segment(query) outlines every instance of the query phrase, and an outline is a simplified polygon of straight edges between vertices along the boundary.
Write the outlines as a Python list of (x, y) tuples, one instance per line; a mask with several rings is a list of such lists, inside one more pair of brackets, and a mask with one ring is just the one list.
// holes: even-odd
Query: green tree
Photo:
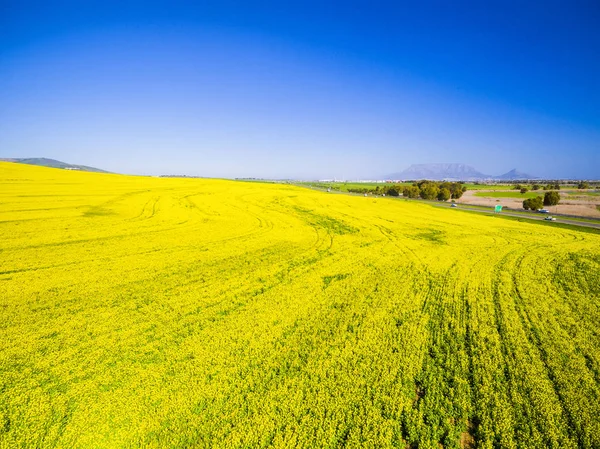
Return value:
[(557, 181), (556, 183), (551, 183), (547, 185), (546, 184), (545, 190), (560, 190), (560, 185)]
[(520, 189), (520, 193), (523, 194), (527, 193), (529, 189), (527, 187), (523, 187)]
[(408, 186), (403, 189), (403, 196), (407, 198), (419, 198), (420, 194), (420, 188), (415, 185), (411, 186)]
[(451, 193), (449, 189), (447, 188), (441, 188), (439, 191), (437, 198), (438, 200), (443, 201), (448, 201), (451, 197)]
[(527, 210), (538, 210), (542, 208), (543, 206), (543, 199), (541, 196), (537, 196), (537, 197), (529, 199), (526, 199), (523, 203), (523, 208)]
[(560, 196), (558, 192), (554, 191), (550, 191), (545, 193), (543, 201), (543, 204), (547, 206), (553, 206), (558, 204), (560, 200)]
[(451, 197), (453, 199), (458, 199), (462, 196), (463, 192), (463, 188), (462, 183), (458, 182), (456, 183), (452, 183), (450, 187)]
[(532, 189), (533, 190), (538, 190), (542, 187), (538, 184), (533, 184)]
[(400, 195), (400, 191), (398, 187), (396, 186), (391, 186), (387, 191), (388, 195), (392, 196), (396, 196), (396, 197)]
[(431, 200), (436, 199), (439, 192), (439, 189), (437, 185), (432, 183), (426, 183), (421, 186), (420, 191), (420, 197), (426, 200)]
[(461, 198), (463, 194), (463, 190), (461, 189), (455, 189), (451, 191), (451, 198), (454, 199), (459, 199)]
[(580, 189), (589, 189), (589, 183), (584, 181), (581, 182), (580, 181), (577, 188)]

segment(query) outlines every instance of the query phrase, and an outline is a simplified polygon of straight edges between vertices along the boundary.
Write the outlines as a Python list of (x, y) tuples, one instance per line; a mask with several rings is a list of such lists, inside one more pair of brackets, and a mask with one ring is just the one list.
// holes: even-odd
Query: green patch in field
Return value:
[(117, 215), (114, 211), (101, 206), (91, 206), (93, 207), (89, 207), (87, 211), (83, 213), (83, 216), (88, 217), (102, 216), (106, 216)]
[(444, 238), (445, 234), (444, 232), (436, 229), (430, 229), (425, 232), (420, 233), (416, 235), (417, 238), (427, 240), (439, 244), (447, 244)]
[(11, 420), (9, 415), (5, 412), (3, 412), (1, 417), (0, 420), (0, 427), (1, 433), (7, 434), (11, 429)]
[(323, 279), (323, 289), (325, 289), (329, 286), (332, 281), (339, 281), (345, 279), (351, 275), (348, 273), (340, 274), (342, 273), (331, 276), (324, 276)]
[(311, 225), (321, 227), (334, 234), (341, 235), (359, 232), (359, 229), (349, 225), (341, 220), (324, 215), (318, 214), (313, 211), (296, 206), (292, 208), (297, 212), (298, 212), (303, 219)]

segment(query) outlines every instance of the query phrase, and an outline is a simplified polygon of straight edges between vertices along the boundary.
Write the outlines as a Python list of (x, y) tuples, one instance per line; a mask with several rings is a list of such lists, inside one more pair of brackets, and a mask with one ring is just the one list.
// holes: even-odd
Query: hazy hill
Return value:
[(453, 163), (435, 163), (431, 164), (413, 164), (407, 169), (401, 172), (388, 175), (385, 179), (409, 179), (414, 180), (418, 179), (441, 180), (465, 180), (485, 179), (492, 178), (491, 176), (481, 173), (471, 166), (465, 164)]
[(539, 179), (539, 178), (529, 174), (522, 172), (521, 172), (516, 169), (514, 169), (502, 175), (495, 177), (495, 179), (502, 180), (522, 180)]
[(414, 164), (404, 171), (387, 175), (384, 179), (421, 180), (419, 179), (438, 180), (464, 181), (485, 180), (526, 180), (539, 179), (538, 177), (513, 169), (508, 172), (498, 176), (493, 176), (481, 173), (473, 167), (469, 165), (457, 163), (433, 163), (431, 164)]
[(92, 167), (82, 165), (70, 164), (60, 161), (52, 159), (46, 158), (0, 158), (0, 161), (12, 162), (19, 163), (49, 167), (54, 168), (68, 169), (92, 172), (109, 173), (107, 171)]

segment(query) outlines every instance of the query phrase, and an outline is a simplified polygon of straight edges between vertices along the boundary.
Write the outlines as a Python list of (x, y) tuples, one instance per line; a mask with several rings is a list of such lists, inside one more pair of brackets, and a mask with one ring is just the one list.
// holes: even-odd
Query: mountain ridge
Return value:
[(506, 173), (503, 174), (495, 177), (494, 179), (505, 180), (522, 180), (539, 179), (538, 177), (522, 172), (519, 171), (515, 168)]
[(43, 158), (0, 158), (0, 161), (18, 163), (55, 168), (75, 170), (85, 171), (89, 172), (106, 173), (110, 173), (108, 171), (88, 166), (75, 164), (71, 164), (60, 161), (53, 159), (47, 158), (41, 157)]
[(413, 180), (422, 179), (437, 180), (463, 181), (486, 180), (516, 180), (539, 179), (535, 176), (513, 169), (508, 172), (498, 176), (488, 175), (481, 172), (469, 165), (461, 163), (432, 163), (428, 164), (414, 164), (400, 172), (390, 174), (385, 177), (387, 179), (394, 179)]

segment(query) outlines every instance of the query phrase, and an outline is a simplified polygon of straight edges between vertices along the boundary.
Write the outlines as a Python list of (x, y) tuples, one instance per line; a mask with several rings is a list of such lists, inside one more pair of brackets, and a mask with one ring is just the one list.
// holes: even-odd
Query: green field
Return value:
[(582, 191), (577, 190), (573, 191), (567, 191), (566, 193), (570, 195), (577, 196), (579, 196), (600, 197), (600, 191)]
[(89, 173), (0, 162), (0, 448), (292, 448), (599, 448), (600, 436), (600, 234), (564, 227), (433, 206), (427, 202), (324, 193), (319, 190), (282, 184), (202, 179), (158, 178)]
[(336, 191), (347, 192), (351, 189), (374, 189), (379, 186), (381, 189), (385, 186), (395, 185), (408, 186), (412, 185), (412, 183), (386, 183), (364, 182), (304, 182), (297, 185), (300, 185), (324, 189), (330, 188)]
[(530, 198), (534, 198), (538, 196), (544, 196), (544, 191), (539, 191), (527, 192), (522, 194), (518, 191), (503, 191), (487, 192), (478, 192), (473, 195), (478, 197), (497, 198), (518, 198), (524, 200)]
[(483, 184), (465, 183), (464, 185), (466, 186), (468, 190), (508, 190), (513, 188), (513, 184)]

